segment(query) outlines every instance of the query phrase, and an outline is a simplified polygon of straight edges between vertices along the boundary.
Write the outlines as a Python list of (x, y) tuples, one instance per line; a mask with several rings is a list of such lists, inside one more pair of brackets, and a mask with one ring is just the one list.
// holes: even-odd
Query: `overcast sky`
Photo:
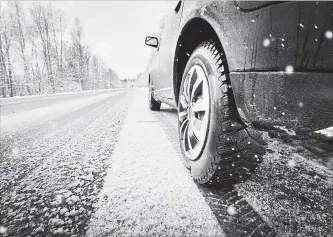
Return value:
[[(148, 35), (153, 35), (158, 31), (160, 18), (167, 13), (167, 9), (170, 4), (165, 1), (52, 1), (53, 6), (62, 10), (67, 18), (69, 28), (72, 24), (75, 17), (79, 17), (83, 26), (85, 38), (92, 51), (101, 57), (106, 64), (117, 72), (121, 78), (135, 77), (138, 73), (142, 72), (146, 67), (151, 48), (144, 45), (144, 38)], [(33, 2), (23, 1), (22, 3), (24, 8), (30, 8)]]
[(167, 12), (167, 4), (163, 1), (82, 1), (60, 2), (54, 1), (53, 4), (63, 10), (68, 18), (75, 18), (76, 16), (80, 18), (83, 26), (87, 43), (91, 46), (92, 50), (102, 58), (108, 66), (112, 67), (122, 78), (135, 76), (145, 68), (148, 60), (150, 49), (144, 43), (145, 36), (154, 34), (159, 29), (159, 20)]

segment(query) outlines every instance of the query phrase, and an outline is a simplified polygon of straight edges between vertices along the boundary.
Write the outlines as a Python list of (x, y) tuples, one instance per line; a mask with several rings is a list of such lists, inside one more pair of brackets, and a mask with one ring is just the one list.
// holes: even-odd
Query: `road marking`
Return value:
[(141, 90), (136, 90), (128, 115), (124, 122), (123, 128), (120, 134), (119, 141), (111, 158), (103, 188), (100, 194), (100, 198), (96, 206), (97, 208), (91, 220), (87, 236), (103, 236), (107, 234), (117, 236), (224, 236), (223, 232), (205, 200), (189, 175), (158, 123), (136, 123), (140, 121), (155, 121), (154, 117), (147, 107), (147, 91)]

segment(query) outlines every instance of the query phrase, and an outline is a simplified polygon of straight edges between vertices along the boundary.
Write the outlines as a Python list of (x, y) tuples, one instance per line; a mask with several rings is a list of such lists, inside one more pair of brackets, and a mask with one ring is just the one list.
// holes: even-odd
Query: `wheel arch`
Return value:
[(197, 46), (203, 42), (209, 40), (213, 40), (217, 43), (223, 48), (221, 41), (216, 31), (213, 26), (209, 22), (204, 19), (200, 17), (193, 17), (184, 25), (179, 36), (176, 47), (173, 69), (173, 86), (174, 94), (176, 105), (178, 105), (178, 101), (179, 91), (183, 73), (187, 63), (191, 55)]

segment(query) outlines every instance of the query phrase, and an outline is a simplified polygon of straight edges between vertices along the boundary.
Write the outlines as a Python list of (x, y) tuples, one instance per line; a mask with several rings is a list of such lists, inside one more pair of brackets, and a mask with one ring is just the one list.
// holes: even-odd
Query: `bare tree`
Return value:
[(51, 23), (52, 25), (52, 14), (53, 12), (51, 4), (46, 8), (39, 2), (33, 4), (33, 7), (30, 12), (34, 22), (34, 26), (40, 38), (42, 46), (42, 50), (44, 58), (44, 62), (46, 67), (47, 73), (48, 82), (50, 83), (52, 91), (55, 92), (55, 81), (53, 74), (53, 70), (51, 58), (52, 51), (51, 46), (51, 37), (52, 31), (51, 33), (52, 28)]
[[(0, 96), (14, 96), (18, 94), (36, 94), (61, 91), (72, 88), (85, 90), (95, 88), (106, 88), (115, 87), (120, 84), (112, 80), (111, 74), (117, 75), (108, 69), (102, 59), (92, 53), (84, 38), (84, 33), (82, 25), (78, 18), (75, 19), (72, 29), (68, 30), (66, 19), (62, 12), (54, 8), (51, 3), (47, 4), (40, 2), (34, 2), (29, 12), (31, 17), (27, 17), (22, 2), (14, 1), (7, 3), (6, 11), (0, 11), (0, 69), (1, 73), (0, 78)], [(68, 35), (71, 40), (66, 40)]]
[(12, 26), (8, 20), (6, 19), (6, 15), (2, 13), (1, 16), (1, 33), (0, 40), (2, 55), (1, 59), (3, 66), (3, 70), (5, 74), (5, 83), (8, 85), (10, 93), (10, 97), (14, 97), (13, 76), (13, 71), (11, 55), (11, 49), (12, 39), (13, 33)]
[(11, 1), (13, 2), (9, 2), (9, 6), (15, 10), (9, 15), (11, 15), (11, 19), (13, 26), (13, 35), (14, 33), (13, 40), (17, 43), (16, 45), (18, 53), (19, 56), (22, 61), (23, 69), (24, 72), (23, 85), (25, 85), (27, 90), (29, 94), (32, 94), (32, 84), (29, 71), (29, 62), (28, 56), (26, 50), (27, 46), (26, 41), (25, 22), (25, 15), (22, 9), (21, 4), (19, 1)]

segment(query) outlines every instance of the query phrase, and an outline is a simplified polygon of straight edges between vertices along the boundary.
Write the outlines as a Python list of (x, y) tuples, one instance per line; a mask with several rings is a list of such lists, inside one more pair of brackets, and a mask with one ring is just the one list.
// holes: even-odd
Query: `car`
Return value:
[(292, 129), (298, 133), (313, 131), (332, 126), (333, 122), (333, 44), (332, 36), (333, 25), (333, 2), (285, 2), (261, 1), (237, 2), (220, 1), (178, 1), (169, 13), (161, 37), (147, 36), (144, 43), (157, 49), (149, 74), (149, 109), (159, 111), (162, 102), (178, 109), (178, 123), (179, 141), (185, 166), (189, 169), (194, 180), (201, 184), (217, 184), (226, 186), (246, 180), (257, 168), (266, 150), (265, 141), (257, 128), (263, 126), (282, 126), (287, 129)]

